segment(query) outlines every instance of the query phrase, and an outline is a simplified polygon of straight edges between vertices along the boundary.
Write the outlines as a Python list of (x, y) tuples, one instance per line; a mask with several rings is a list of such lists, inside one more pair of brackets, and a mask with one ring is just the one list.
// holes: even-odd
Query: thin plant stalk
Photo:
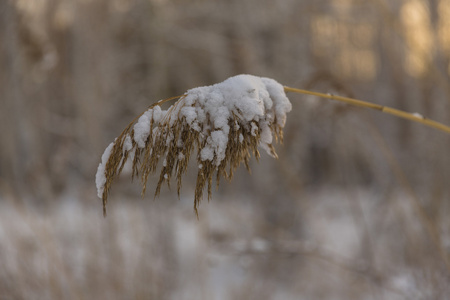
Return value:
[(415, 113), (411, 113), (400, 110), (393, 108), (372, 103), (364, 101), (351, 98), (316, 92), (284, 86), (284, 90), (287, 92), (290, 92), (302, 94), (312, 95), (323, 98), (330, 99), (346, 103), (355, 106), (367, 108), (377, 110), (387, 114), (390, 114), (400, 118), (406, 119), (423, 124), (430, 127), (443, 131), (450, 134), (450, 127), (438, 122), (424, 117), (419, 114)]

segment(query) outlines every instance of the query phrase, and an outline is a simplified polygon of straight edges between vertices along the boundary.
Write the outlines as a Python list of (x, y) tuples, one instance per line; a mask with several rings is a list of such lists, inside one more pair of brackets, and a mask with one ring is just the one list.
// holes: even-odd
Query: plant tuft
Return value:
[(155, 198), (159, 195), (163, 183), (170, 185), (172, 178), (176, 178), (178, 196), (182, 186), (182, 178), (186, 171), (190, 160), (193, 154), (197, 162), (198, 168), (194, 200), (194, 210), (198, 216), (197, 208), (207, 187), (208, 201), (212, 195), (212, 183), (214, 177), (218, 186), (222, 177), (231, 181), (235, 170), (243, 163), (248, 171), (251, 156), (260, 158), (259, 146), (274, 158), (278, 157), (271, 141), (282, 141), (286, 115), (291, 109), (291, 105), (285, 94), (283, 86), (271, 79), (245, 75), (238, 75), (216, 85), (191, 89), (183, 95), (165, 111), (159, 105), (175, 98), (170, 98), (152, 105), (142, 114), (130, 123), (115, 141), (109, 145), (102, 157), (102, 161), (99, 165), (96, 178), (98, 194), (103, 200), (103, 211), (106, 215), (107, 198), (113, 181), (122, 171), (127, 161), (132, 161), (132, 177), (139, 177), (142, 185), (142, 195), (145, 195), (149, 174), (160, 172), (155, 192)]

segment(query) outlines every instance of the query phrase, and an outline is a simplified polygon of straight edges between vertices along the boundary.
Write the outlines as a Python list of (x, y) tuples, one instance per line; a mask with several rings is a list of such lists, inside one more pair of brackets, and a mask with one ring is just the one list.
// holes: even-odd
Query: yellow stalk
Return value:
[(400, 118), (406, 119), (426, 125), (445, 132), (450, 134), (450, 127), (438, 122), (424, 117), (418, 114), (410, 113), (393, 108), (351, 98), (327, 94), (300, 89), (284, 86), (284, 90), (287, 92), (291, 92), (295, 93), (312, 95), (323, 98), (330, 99), (346, 103), (351, 105), (356, 106), (378, 110), (384, 113), (390, 114), (396, 116)]

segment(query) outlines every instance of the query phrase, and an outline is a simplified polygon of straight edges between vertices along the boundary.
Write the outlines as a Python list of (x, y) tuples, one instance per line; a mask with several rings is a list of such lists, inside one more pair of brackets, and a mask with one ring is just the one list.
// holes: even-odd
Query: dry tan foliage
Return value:
[[(134, 126), (138, 120), (145, 112), (133, 120), (125, 129), (115, 141), (108, 160), (105, 166), (105, 175), (106, 179), (102, 196), (103, 204), (103, 212), (105, 216), (108, 197), (112, 182), (122, 171), (128, 159), (132, 159), (132, 178), (139, 177), (142, 185), (142, 197), (145, 193), (149, 174), (156, 173), (161, 160), (163, 161), (154, 197), (160, 194), (161, 186), (165, 181), (170, 188), (171, 179), (175, 176), (177, 184), (177, 192), (179, 197), (182, 184), (182, 177), (186, 172), (189, 161), (193, 153), (197, 149), (196, 158), (199, 166), (196, 183), (194, 205), (195, 212), (198, 216), (198, 206), (203, 196), (203, 192), (207, 185), (208, 199), (211, 199), (213, 177), (215, 177), (218, 188), (221, 177), (231, 180), (236, 169), (243, 163), (250, 172), (249, 162), (252, 155), (258, 160), (260, 156), (258, 149), (261, 130), (256, 122), (248, 123), (235, 114), (227, 121), (230, 128), (225, 157), (217, 167), (213, 160), (200, 160), (200, 149), (204, 149), (210, 129), (205, 136), (203, 128), (215, 128), (210, 124), (211, 120), (207, 117), (205, 123), (201, 124), (201, 131), (195, 131), (187, 123), (184, 117), (179, 116), (179, 109), (185, 105), (184, 96), (178, 97), (173, 97), (153, 104), (147, 109), (151, 109), (165, 102), (178, 98), (177, 102), (171, 106), (163, 119), (158, 123), (152, 119), (150, 125), (150, 133), (143, 148), (139, 148), (134, 138)], [(276, 141), (282, 141), (283, 135), (282, 128), (275, 122), (269, 126)], [(131, 149), (127, 149), (124, 145), (127, 138), (130, 138), (132, 145)], [(272, 156), (277, 157), (273, 146), (269, 144), (269, 151)], [(252, 126), (257, 126), (256, 132), (251, 130)]]

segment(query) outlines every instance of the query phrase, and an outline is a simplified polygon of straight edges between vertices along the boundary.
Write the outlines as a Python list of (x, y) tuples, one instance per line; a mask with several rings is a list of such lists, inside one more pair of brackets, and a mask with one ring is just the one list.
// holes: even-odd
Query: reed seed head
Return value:
[(166, 110), (160, 108), (161, 101), (150, 106), (148, 110), (128, 125), (118, 138), (106, 148), (97, 171), (96, 180), (98, 196), (103, 199), (103, 209), (105, 215), (108, 195), (113, 179), (120, 174), (127, 160), (132, 162), (132, 177), (140, 177), (143, 188), (141, 192), (144, 196), (149, 175), (157, 171), (158, 166), (162, 165), (154, 197), (159, 195), (162, 184), (166, 182), (170, 187), (171, 178), (176, 177), (178, 196), (181, 189), (183, 176), (186, 172), (191, 156), (195, 154), (198, 170), (194, 200), (195, 213), (207, 186), (209, 200), (211, 198), (213, 176), (218, 186), (221, 177), (231, 180), (236, 169), (242, 162), (249, 170), (249, 162), (252, 155), (257, 159), (260, 155), (258, 149), (260, 147), (273, 157), (278, 157), (272, 144), (273, 139), (282, 141), (283, 135), (282, 130), (286, 121), (286, 115), (291, 109), (291, 104), (285, 94), (283, 86), (272, 79), (246, 75), (238, 75), (215, 85), (195, 88), (188, 91)]

